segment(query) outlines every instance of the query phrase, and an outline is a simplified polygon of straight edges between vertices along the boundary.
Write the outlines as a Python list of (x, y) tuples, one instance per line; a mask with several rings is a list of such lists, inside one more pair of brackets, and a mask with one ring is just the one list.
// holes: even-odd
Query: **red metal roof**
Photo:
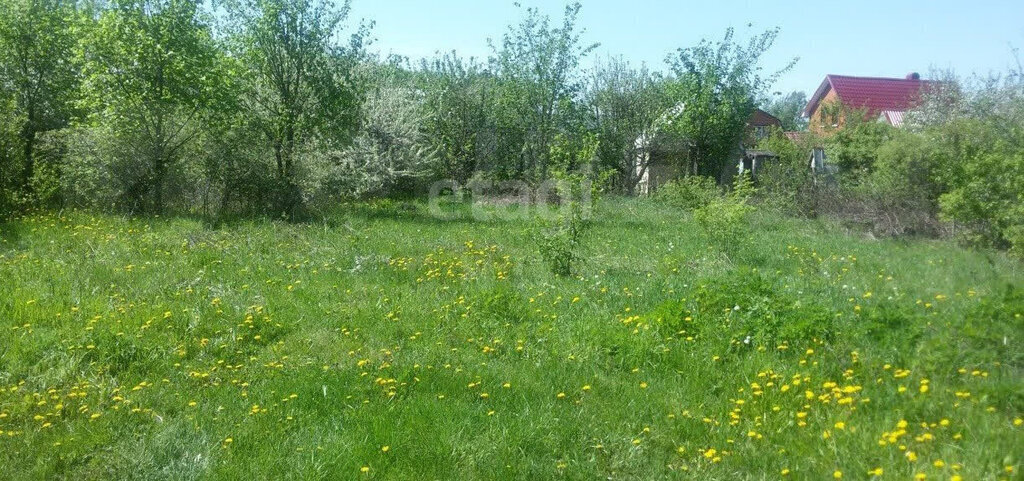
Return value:
[(905, 111), (915, 106), (920, 97), (921, 89), (930, 82), (916, 78), (895, 78), (861, 77), (834, 75), (827, 75), (825, 79), (808, 104), (804, 112), (805, 116), (810, 116), (817, 108), (820, 102), (830, 90), (834, 90), (844, 106), (855, 109), (866, 109), (869, 115), (876, 116), (883, 111)]

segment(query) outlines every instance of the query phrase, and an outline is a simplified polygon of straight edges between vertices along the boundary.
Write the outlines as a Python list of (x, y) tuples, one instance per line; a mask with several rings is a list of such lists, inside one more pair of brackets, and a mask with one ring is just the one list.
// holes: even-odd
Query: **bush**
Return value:
[(966, 228), (961, 234), (970, 244), (1008, 248), (1017, 256), (1024, 257), (1024, 171), (1024, 151), (1013, 154), (987, 153), (967, 160), (963, 166), (966, 172), (964, 181), (940, 198), (943, 217), (956, 222)]
[(749, 204), (749, 200), (755, 191), (749, 175), (740, 175), (736, 179), (733, 189), (729, 194), (712, 200), (709, 204), (694, 210), (694, 219), (711, 242), (727, 253), (732, 253), (745, 244), (750, 236), (750, 230), (749, 215), (753, 209)]
[(684, 177), (668, 182), (657, 190), (655, 198), (676, 207), (692, 211), (705, 207), (721, 197), (721, 190), (714, 179), (710, 177), (693, 175)]
[(861, 114), (851, 113), (847, 115), (850, 120), (846, 126), (827, 139), (826, 148), (831, 163), (837, 166), (843, 177), (856, 177), (875, 171), (879, 147), (891, 138), (897, 130), (886, 123), (878, 122), (873, 119), (861, 120)]
[(579, 252), (582, 234), (589, 223), (584, 217), (582, 206), (578, 203), (574, 202), (568, 205), (568, 212), (562, 212), (556, 220), (539, 234), (539, 250), (543, 260), (553, 274), (564, 277), (570, 276), (577, 261), (581, 259)]
[(817, 217), (819, 209), (818, 204), (820, 194), (819, 189), (825, 186), (814, 179), (809, 168), (809, 153), (820, 144), (821, 139), (809, 132), (803, 132), (799, 140), (794, 141), (784, 135), (781, 130), (775, 129), (771, 135), (758, 142), (757, 149), (774, 153), (776, 157), (758, 168), (757, 176), (758, 190), (758, 205), (788, 215), (811, 218)]

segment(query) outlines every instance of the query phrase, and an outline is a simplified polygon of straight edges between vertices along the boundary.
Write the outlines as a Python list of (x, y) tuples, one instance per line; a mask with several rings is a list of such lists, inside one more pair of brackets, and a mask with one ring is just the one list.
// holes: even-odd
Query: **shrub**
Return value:
[(1018, 152), (1014, 154), (988, 153), (967, 160), (963, 166), (966, 172), (965, 179), (939, 199), (944, 217), (957, 222), (965, 227), (962, 236), (972, 244), (1008, 248), (1016, 255), (1024, 257), (1024, 160), (1024, 153)]
[(861, 120), (861, 114), (851, 113), (847, 115), (850, 120), (846, 126), (827, 139), (826, 147), (831, 163), (837, 166), (842, 176), (847, 177), (855, 177), (869, 173), (875, 169), (878, 156), (878, 150), (880, 146), (890, 139), (896, 130), (886, 123), (878, 122), (873, 119)]
[(755, 191), (749, 175), (742, 175), (737, 177), (733, 189), (728, 195), (715, 199), (708, 204), (694, 211), (694, 219), (711, 242), (727, 253), (732, 253), (745, 244), (750, 235), (749, 215), (753, 208), (749, 204), (749, 200)]
[(782, 131), (775, 129), (772, 134), (758, 142), (757, 149), (774, 153), (777, 157), (759, 166), (757, 174), (758, 192), (758, 205), (788, 215), (811, 218), (818, 216), (821, 184), (815, 181), (809, 168), (809, 154), (822, 140), (811, 132), (803, 132), (800, 138), (794, 141), (784, 135)]
[(664, 202), (677, 207), (692, 211), (705, 207), (721, 197), (721, 191), (713, 177), (695, 176), (684, 177), (668, 182), (657, 190), (656, 198)]
[(578, 203), (574, 202), (569, 205), (568, 212), (561, 213), (555, 221), (545, 229), (539, 233), (539, 250), (542, 258), (552, 273), (558, 276), (566, 277), (572, 274), (573, 266), (581, 257), (579, 253), (580, 241), (584, 230), (588, 225), (588, 221), (584, 218), (582, 206)]

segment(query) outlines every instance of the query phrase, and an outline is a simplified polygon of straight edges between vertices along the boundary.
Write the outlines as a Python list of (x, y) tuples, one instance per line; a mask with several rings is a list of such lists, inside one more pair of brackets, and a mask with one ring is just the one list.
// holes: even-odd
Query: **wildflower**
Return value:
[(782, 476), (786, 476), (790, 474), (791, 471), (787, 468), (785, 468), (781, 470), (780, 473)]
[(364, 473), (368, 473), (370, 470), (370, 468), (368, 466), (364, 466), (360, 468), (360, 472), (366, 474)]
[(884, 472), (883, 468), (879, 467), (869, 471), (868, 472), (867, 474), (871, 476), (881, 476)]
[(833, 476), (834, 479), (840, 479), (843, 477), (843, 473), (839, 470), (835, 470), (837, 471), (834, 471)]
[(390, 446), (389, 445), (385, 445), (381, 447), (381, 451), (385, 453), (389, 451), (390, 450)]

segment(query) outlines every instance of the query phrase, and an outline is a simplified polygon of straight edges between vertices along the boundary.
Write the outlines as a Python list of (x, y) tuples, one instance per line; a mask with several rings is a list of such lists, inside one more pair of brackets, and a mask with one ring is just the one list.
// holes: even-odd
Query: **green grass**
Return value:
[(585, 240), (585, 261), (574, 278), (552, 277), (538, 257), (532, 220), (435, 219), (422, 204), (377, 203), (345, 206), (319, 223), (240, 222), (216, 228), (188, 219), (132, 219), (79, 212), (31, 215), (0, 226), (0, 473), (3, 479), (394, 479), (777, 479), (785, 468), (794, 479), (869, 478), (868, 472), (882, 467), (882, 479), (952, 479), (1019, 479), (1024, 448), (1024, 287), (1021, 266), (997, 253), (966, 251), (944, 241), (871, 241), (830, 224), (757, 214), (749, 242), (727, 255), (712, 247), (686, 212), (643, 201), (612, 199), (603, 204)]

